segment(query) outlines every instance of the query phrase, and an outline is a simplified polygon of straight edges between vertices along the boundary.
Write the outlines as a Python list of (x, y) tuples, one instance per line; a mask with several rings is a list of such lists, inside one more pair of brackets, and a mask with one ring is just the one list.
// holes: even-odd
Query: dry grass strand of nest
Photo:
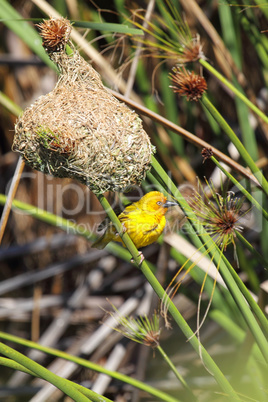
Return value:
[(102, 193), (108, 190), (115, 191), (125, 191), (141, 182), (150, 166), (153, 149), (148, 136), (142, 126), (142, 122), (137, 114), (115, 98), (105, 89), (98, 73), (73, 48), (73, 55), (68, 55), (63, 51), (50, 52), (50, 57), (60, 68), (60, 77), (54, 90), (48, 94), (39, 98), (33, 105), (27, 108), (16, 124), (13, 150), (21, 153), (28, 164), (33, 168), (57, 177), (67, 177), (74, 178), (87, 185), (96, 193)]

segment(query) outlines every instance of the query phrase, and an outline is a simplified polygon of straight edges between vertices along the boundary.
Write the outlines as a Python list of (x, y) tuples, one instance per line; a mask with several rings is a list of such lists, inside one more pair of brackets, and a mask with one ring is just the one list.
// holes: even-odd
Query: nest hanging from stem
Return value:
[[(96, 193), (102, 193), (108, 190), (115, 191), (125, 191), (138, 184), (144, 179), (146, 172), (150, 167), (151, 157), (153, 149), (148, 136), (142, 126), (142, 122), (137, 114), (115, 98), (104, 88), (99, 75), (76, 51), (69, 39), (71, 28), (69, 21), (62, 19), (57, 20), (51, 19), (39, 25), (43, 39), (43, 45), (52, 60), (59, 67), (60, 73), (59, 79), (54, 90), (48, 94), (39, 98), (33, 105), (26, 109), (23, 115), (19, 118), (15, 127), (15, 136), (12, 150), (19, 152), (28, 164), (33, 168), (57, 177), (67, 177), (74, 178), (87, 185)], [(67, 56), (66, 49), (67, 42), (73, 52)]]

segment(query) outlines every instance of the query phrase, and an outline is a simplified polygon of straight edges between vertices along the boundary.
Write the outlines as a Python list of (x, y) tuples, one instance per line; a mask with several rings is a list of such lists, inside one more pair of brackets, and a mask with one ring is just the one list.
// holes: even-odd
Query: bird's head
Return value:
[(166, 197), (160, 192), (156, 191), (152, 191), (144, 195), (139, 201), (139, 207), (140, 207), (147, 212), (150, 212), (164, 215), (169, 207), (178, 205), (178, 203), (174, 201), (168, 201)]

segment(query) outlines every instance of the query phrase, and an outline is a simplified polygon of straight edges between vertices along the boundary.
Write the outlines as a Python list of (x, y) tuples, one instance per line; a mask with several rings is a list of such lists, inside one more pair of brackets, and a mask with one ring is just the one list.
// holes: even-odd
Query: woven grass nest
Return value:
[[(74, 178), (85, 184), (96, 193), (102, 193), (108, 190), (115, 191), (125, 191), (138, 184), (144, 179), (146, 172), (150, 167), (151, 156), (153, 152), (153, 148), (137, 114), (115, 98), (104, 88), (99, 75), (76, 51), (69, 40), (71, 26), (68, 20), (62, 19), (57, 20), (51, 19), (40, 25), (43, 44), (50, 57), (59, 67), (60, 75), (56, 86), (53, 91), (41, 97), (23, 113), (15, 125), (15, 136), (13, 144), (13, 150), (19, 152), (31, 167), (54, 176)], [(66, 43), (72, 48), (72, 54), (66, 55)]]

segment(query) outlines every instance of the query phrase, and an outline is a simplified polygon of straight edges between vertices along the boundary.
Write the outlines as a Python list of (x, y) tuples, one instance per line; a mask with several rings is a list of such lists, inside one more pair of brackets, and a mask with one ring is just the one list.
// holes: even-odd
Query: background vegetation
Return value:
[[(2, 220), (3, 236), (0, 252), (0, 330), (2, 363), (0, 398), (12, 401), (27, 401), (68, 400), (67, 395), (75, 400), (102, 400), (99, 394), (115, 401), (188, 400), (267, 400), (267, 265), (268, 256), (267, 193), (267, 144), (268, 140), (267, 111), (267, 8), (260, 1), (237, 4), (231, 0), (221, 2), (185, 0), (171, 2), (171, 9), (162, 1), (135, 2), (115, 0), (108, 6), (106, 1), (55, 0), (48, 3), (41, 0), (11, 1), (0, 0), (1, 37), (0, 184), (0, 203), (4, 206), (12, 178), (18, 186), (16, 200), (5, 227)], [(155, 188), (167, 191), (180, 201), (181, 207), (190, 219), (186, 221), (180, 208), (169, 215), (166, 236), (144, 250), (146, 261), (139, 269), (130, 262), (130, 253), (116, 244), (110, 244), (104, 251), (89, 248), (97, 226), (105, 215), (98, 199), (86, 187), (67, 179), (56, 179), (25, 167), (20, 178), (19, 174), (18, 155), (11, 151), (15, 123), (18, 114), (40, 96), (52, 90), (57, 80), (57, 74), (41, 46), (41, 40), (32, 24), (50, 16), (57, 16), (56, 12), (72, 21), (103, 23), (92, 30), (75, 25), (77, 36), (72, 39), (83, 56), (99, 71), (106, 86), (124, 95), (125, 99), (143, 118), (145, 128), (156, 148), (152, 171), (143, 183), (143, 193)], [(200, 221), (200, 206), (190, 200), (195, 216), (186, 203), (195, 187), (199, 190), (197, 177), (207, 190), (205, 178), (213, 181), (214, 202), (219, 201), (218, 192), (229, 209), (228, 191), (233, 191), (238, 198), (246, 197), (235, 213), (238, 218), (230, 239), (224, 236), (218, 250), (204, 232), (209, 227)], [(170, 308), (169, 321), (173, 329), (166, 329), (164, 319), (160, 319), (160, 349), (154, 349), (127, 339), (112, 329), (116, 324), (106, 311), (114, 312), (111, 302), (122, 316), (146, 316), (150, 319), (159, 308), (159, 296), (163, 296), (159, 282), (165, 290), (182, 265), (182, 270), (176, 279), (179, 287), (172, 304), (164, 302), (164, 309)], [(187, 39), (187, 33), (171, 29), (174, 18), (183, 27), (186, 20), (191, 34), (188, 44), (199, 35), (203, 53), (200, 59), (187, 64), (186, 68), (205, 77), (208, 91), (200, 100), (191, 102), (172, 91), (170, 76), (182, 53), (181, 35)], [(105, 23), (115, 23), (145, 30), (145, 36), (134, 37), (128, 33), (110, 33)], [(214, 158), (204, 160), (201, 153), (206, 141), (214, 150)], [(113, 207), (117, 201), (125, 202), (123, 195), (105, 194)], [(141, 197), (140, 188), (124, 195), (132, 201)], [(99, 373), (102, 367), (113, 371), (109, 377)], [(225, 161), (224, 174), (220, 175), (219, 160)], [(197, 337), (192, 336), (202, 321), (206, 317)], [(227, 86), (221, 74), (237, 89)], [(73, 382), (63, 382), (50, 372)], [(40, 345), (53, 349), (36, 350)], [(206, 256), (202, 260), (197, 251)], [(199, 337), (204, 349), (199, 348)], [(152, 277), (149, 266), (157, 278)], [(75, 360), (68, 363), (64, 358)]]

